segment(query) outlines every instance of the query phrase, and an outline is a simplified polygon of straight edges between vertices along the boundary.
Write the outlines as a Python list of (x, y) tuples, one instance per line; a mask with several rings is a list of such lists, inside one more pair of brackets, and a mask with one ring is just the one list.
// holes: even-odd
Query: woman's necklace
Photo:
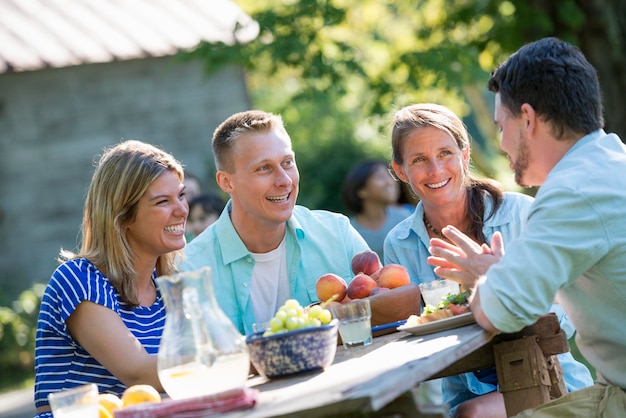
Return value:
[[(430, 223), (427, 218), (425, 213), (424, 212), (423, 219), (424, 223), (427, 228), (433, 233), (437, 236), (447, 241), (450, 241), (443, 233), (434, 227)], [(461, 232), (465, 233), (463, 234), (469, 235), (469, 229)]]
[(423, 220), (427, 228), (433, 233), (437, 236), (445, 240), (448, 240), (448, 238), (444, 235), (437, 229), (432, 226), (428, 220), (424, 212)]

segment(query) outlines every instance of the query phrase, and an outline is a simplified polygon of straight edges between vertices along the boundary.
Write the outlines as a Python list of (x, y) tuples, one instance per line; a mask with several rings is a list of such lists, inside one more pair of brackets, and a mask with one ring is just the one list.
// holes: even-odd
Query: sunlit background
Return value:
[(478, 0), (237, 0), (130, 0), (126, 1), (100, 0), (0, 0), (0, 392), (16, 388), (16, 376), (25, 376), (17, 385), (29, 386), (32, 373), (33, 335), (41, 289), (54, 269), (59, 248), (75, 249), (78, 244), (83, 201), (93, 169), (93, 162), (104, 147), (132, 137), (154, 143), (173, 153), (209, 189), (215, 189), (210, 139), (216, 125), (232, 113), (254, 107), (282, 114), (293, 141), (301, 177), (300, 205), (344, 212), (340, 196), (341, 181), (353, 162), (368, 157), (390, 158), (389, 123), (393, 111), (412, 102), (435, 102), (448, 106), (463, 118), (473, 138), (472, 164), (477, 172), (501, 181), (507, 190), (517, 190), (506, 160), (498, 149), (498, 136), (492, 124), (492, 95), (484, 87), (490, 71), (509, 54), (527, 42), (546, 36), (557, 36), (579, 45), (598, 71), (604, 92), (607, 129), (626, 137), (626, 121), (621, 93), (626, 91), (626, 20), (617, 0), (567, 0), (548, 2), (541, 0), (486, 1)]

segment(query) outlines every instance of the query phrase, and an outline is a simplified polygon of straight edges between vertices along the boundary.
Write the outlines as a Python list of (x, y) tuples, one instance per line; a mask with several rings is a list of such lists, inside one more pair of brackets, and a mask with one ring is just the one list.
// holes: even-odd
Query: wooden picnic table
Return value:
[(548, 315), (537, 324), (518, 333), (494, 335), (473, 324), (423, 335), (415, 335), (405, 332), (397, 332), (376, 337), (371, 345), (347, 349), (339, 345), (333, 364), (325, 370), (272, 380), (259, 376), (251, 377), (248, 386), (259, 390), (257, 405), (251, 409), (223, 414), (224, 417), (307, 417), (384, 416), (392, 411), (396, 416), (421, 417), (420, 407), (410, 394), (421, 382), (434, 378), (496, 366), (508, 413), (511, 415), (529, 407), (541, 404), (551, 397), (558, 397), (563, 389), (560, 367), (552, 361), (554, 353), (568, 351), (567, 341), (554, 315)]

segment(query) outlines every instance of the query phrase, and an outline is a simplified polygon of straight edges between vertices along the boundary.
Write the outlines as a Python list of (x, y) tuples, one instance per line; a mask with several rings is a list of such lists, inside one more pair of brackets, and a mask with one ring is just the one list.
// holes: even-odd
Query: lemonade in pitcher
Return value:
[(248, 354), (238, 353), (219, 357), (210, 367), (194, 362), (165, 369), (159, 372), (159, 378), (165, 390), (172, 399), (180, 399), (206, 395), (243, 387), (241, 382), (246, 380), (249, 372)]
[(202, 396), (244, 387), (249, 373), (250, 363), (248, 350), (243, 337), (219, 307), (213, 294), (210, 271), (208, 267), (195, 271), (178, 273), (171, 276), (163, 276), (156, 279), (165, 303), (167, 313), (165, 326), (158, 353), (158, 372), (160, 381), (170, 398), (179, 399)]

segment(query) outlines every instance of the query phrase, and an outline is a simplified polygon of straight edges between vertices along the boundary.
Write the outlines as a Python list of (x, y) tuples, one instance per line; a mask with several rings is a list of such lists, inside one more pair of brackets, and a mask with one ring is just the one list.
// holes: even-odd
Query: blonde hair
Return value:
[[(134, 255), (126, 237), (126, 226), (135, 219), (138, 202), (152, 183), (166, 170), (175, 172), (182, 183), (184, 176), (182, 165), (171, 155), (152, 145), (137, 140), (129, 140), (105, 150), (97, 165), (91, 181), (85, 202), (81, 232), (83, 245), (77, 254), (62, 249), (59, 261), (86, 257), (104, 273), (118, 291), (125, 302), (135, 307), (139, 304), (134, 284), (135, 280)], [(156, 264), (157, 276), (172, 274), (176, 269), (175, 261), (178, 254), (182, 255), (182, 249), (159, 256)]]
[(259, 110), (250, 110), (242, 112), (236, 113), (232, 115), (219, 125), (214, 132), (212, 143), (212, 148), (217, 169), (233, 173), (235, 164), (232, 154), (236, 141), (243, 136), (250, 134), (266, 133), (275, 130), (281, 131), (289, 138), (284, 126), (281, 116), (271, 113)]

